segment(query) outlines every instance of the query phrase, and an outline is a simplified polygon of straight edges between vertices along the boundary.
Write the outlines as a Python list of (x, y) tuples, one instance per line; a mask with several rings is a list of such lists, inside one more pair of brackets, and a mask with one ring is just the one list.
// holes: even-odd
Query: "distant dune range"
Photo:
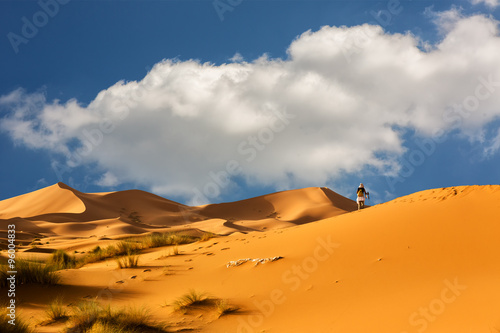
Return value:
[[(426, 190), (358, 211), (354, 202), (326, 188), (309, 188), (276, 193), (237, 202), (195, 207), (188, 207), (145, 192), (134, 190), (110, 193), (84, 194), (60, 183), (41, 190), (0, 202), (1, 236), (5, 243), (5, 225), (15, 223), (19, 241), (26, 240), (18, 256), (34, 256), (42, 260), (50, 255), (43, 250), (58, 249), (88, 251), (96, 245), (110, 244), (123, 237), (145, 233), (178, 231), (198, 235), (208, 232), (217, 233), (219, 237), (178, 246), (179, 255), (170, 255), (170, 247), (149, 249), (140, 255), (139, 268), (119, 269), (112, 259), (58, 272), (62, 281), (60, 286), (18, 285), (18, 297), (22, 313), (39, 332), (60, 332), (67, 325), (64, 321), (42, 326), (46, 303), (61, 295), (68, 309), (79, 301), (92, 300), (117, 308), (131, 305), (147, 308), (153, 319), (166, 324), (169, 332), (275, 332), (410, 333), (417, 332), (492, 333), (500, 330), (500, 185), (464, 186)], [(174, 301), (192, 289), (206, 293), (210, 299), (223, 299), (240, 310), (219, 317), (210, 302), (181, 311), (174, 311)], [(282, 259), (257, 265), (247, 262), (239, 266), (227, 267), (228, 263), (241, 259), (262, 259), (276, 257)], [(43, 243), (33, 250), (28, 245), (36, 236)]]
[[(107, 238), (122, 237), (129, 234), (140, 234), (150, 232), (188, 232), (193, 233), (210, 232), (225, 235), (236, 232), (262, 231), (302, 224), (346, 213), (356, 209), (356, 203), (326, 188), (310, 188), (280, 192), (235, 202), (191, 207), (139, 190), (130, 190), (117, 192), (92, 194), (80, 192), (62, 183), (58, 183), (31, 193), (0, 201), (0, 220), (2, 224), (14, 221), (23, 234), (18, 238), (27, 243), (41, 236), (48, 237), (88, 237)], [(6, 249), (6, 234), (4, 229), (1, 235), (1, 248)]]

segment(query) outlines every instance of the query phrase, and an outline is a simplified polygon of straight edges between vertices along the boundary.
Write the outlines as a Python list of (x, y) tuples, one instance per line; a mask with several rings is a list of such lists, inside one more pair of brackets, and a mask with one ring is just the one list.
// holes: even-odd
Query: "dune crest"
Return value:
[(79, 197), (79, 192), (62, 183), (58, 183), (53, 185), (36, 191), (0, 201), (0, 219), (6, 219), (18, 217), (22, 218), (42, 215), (54, 212), (65, 213), (78, 214), (85, 211), (85, 205)]
[(353, 201), (343, 197), (326, 188), (309, 188), (279, 192), (240, 201), (194, 207), (184, 205), (141, 190), (131, 190), (103, 193), (86, 193), (80, 192), (63, 183), (59, 183), (45, 188), (0, 202), (0, 221), (14, 221), (21, 226), (26, 233), (24, 237), (29, 241), (28, 232), (33, 240), (41, 236), (60, 237), (88, 237), (92, 235), (96, 237), (121, 237), (125, 234), (138, 234), (152, 232), (165, 232), (197, 229), (203, 231), (226, 235), (235, 232), (261, 231), (287, 227), (310, 222), (346, 213), (356, 209), (356, 205)]

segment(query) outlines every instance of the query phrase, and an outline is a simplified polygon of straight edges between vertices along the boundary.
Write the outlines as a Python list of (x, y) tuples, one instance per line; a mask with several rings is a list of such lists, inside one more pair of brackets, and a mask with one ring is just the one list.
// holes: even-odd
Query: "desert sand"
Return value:
[[(355, 202), (326, 188), (310, 188), (280, 192), (237, 202), (190, 207), (138, 190), (94, 194), (82, 193), (60, 183), (40, 190), (0, 202), (0, 212), (2, 249), (6, 248), (6, 225), (16, 223), (19, 257), (46, 259), (56, 248), (79, 254), (129, 236), (157, 232), (177, 232), (196, 236), (209, 232), (216, 234), (215, 238), (178, 246), (179, 255), (171, 255), (171, 247), (160, 247), (142, 251), (137, 268), (118, 269), (114, 259), (88, 264), (80, 268), (60, 270), (61, 284), (56, 286), (22, 285), (17, 286), (18, 311), (39, 332), (62, 332), (68, 324), (63, 322), (41, 325), (48, 302), (61, 295), (67, 308), (83, 300), (93, 300), (116, 307), (134, 306), (147, 308), (154, 320), (165, 323), (169, 332), (188, 330), (199, 332), (369, 332), (377, 333), (446, 332), (500, 332), (500, 226), (498, 215), (500, 208), (500, 186), (463, 186), (427, 190), (357, 211)], [(223, 299), (238, 310), (219, 317), (212, 306), (200, 306), (174, 312), (173, 302), (192, 289), (205, 293), (212, 299)], [(241, 259), (262, 259), (274, 257), (281, 259), (257, 264), (250, 262), (228, 267), (228, 263)], [(37, 238), (39, 245), (29, 246)]]

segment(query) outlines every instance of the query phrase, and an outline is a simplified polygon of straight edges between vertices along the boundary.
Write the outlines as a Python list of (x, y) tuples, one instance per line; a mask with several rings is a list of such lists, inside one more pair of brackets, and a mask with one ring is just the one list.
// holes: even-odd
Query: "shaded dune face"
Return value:
[(61, 182), (43, 189), (0, 202), (0, 221), (8, 223), (15, 222), (24, 233), (24, 243), (43, 236), (81, 236), (112, 237), (124, 234), (138, 234), (150, 232), (180, 231), (193, 229), (225, 235), (237, 232), (261, 231), (298, 225), (349, 212), (355, 210), (355, 203), (326, 188), (308, 188), (275, 193), (236, 202), (216, 204), (194, 207), (188, 206), (139, 190), (131, 190), (107, 193), (82, 193)]

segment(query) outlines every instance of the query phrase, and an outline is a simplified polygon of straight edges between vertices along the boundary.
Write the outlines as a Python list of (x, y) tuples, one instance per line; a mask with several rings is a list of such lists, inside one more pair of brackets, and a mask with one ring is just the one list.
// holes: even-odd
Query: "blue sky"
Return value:
[(499, 3), (495, 0), (428, 1), (300, 1), (219, 0), (215, 1), (88, 1), (46, 0), (38, 1), (0, 1), (0, 148), (1, 152), (0, 201), (61, 181), (87, 193), (140, 188), (180, 202), (195, 204), (237, 200), (271, 192), (309, 186), (326, 186), (350, 198), (361, 180), (368, 187), (374, 204), (424, 189), (448, 186), (497, 183), (500, 176), (500, 73)]

